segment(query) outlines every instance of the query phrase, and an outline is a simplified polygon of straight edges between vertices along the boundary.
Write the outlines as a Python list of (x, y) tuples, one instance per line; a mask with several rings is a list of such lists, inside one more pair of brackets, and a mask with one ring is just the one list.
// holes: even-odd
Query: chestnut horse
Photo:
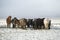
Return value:
[(12, 26), (11, 25), (11, 16), (8, 16), (6, 20), (7, 26), (8, 27)]

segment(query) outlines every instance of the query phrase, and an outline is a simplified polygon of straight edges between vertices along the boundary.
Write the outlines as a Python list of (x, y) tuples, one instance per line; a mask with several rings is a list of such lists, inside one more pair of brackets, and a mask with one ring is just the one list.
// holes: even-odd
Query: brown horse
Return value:
[(8, 16), (6, 20), (7, 26), (8, 27), (12, 26), (11, 25), (11, 16)]
[(27, 19), (23, 18), (19, 20), (21, 28), (25, 29), (27, 24)]

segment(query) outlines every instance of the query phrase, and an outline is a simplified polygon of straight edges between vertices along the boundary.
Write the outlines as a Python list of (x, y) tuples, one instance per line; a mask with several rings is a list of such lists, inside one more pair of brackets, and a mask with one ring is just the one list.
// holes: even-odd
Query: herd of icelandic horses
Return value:
[(24, 18), (18, 19), (15, 17), (14, 16), (13, 20), (11, 16), (8, 16), (6, 20), (7, 26), (9, 29), (11, 27), (11, 23), (12, 23), (12, 27), (15, 28), (17, 27), (18, 28), (26, 29), (27, 28), (40, 29), (50, 29), (51, 21), (49, 18), (41, 18), (29, 19)]

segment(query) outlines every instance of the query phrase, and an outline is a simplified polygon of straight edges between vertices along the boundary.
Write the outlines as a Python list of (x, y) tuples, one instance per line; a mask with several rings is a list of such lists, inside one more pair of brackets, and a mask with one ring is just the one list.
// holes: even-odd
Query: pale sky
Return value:
[(60, 0), (0, 0), (0, 18), (5, 18), (10, 15), (13, 17), (22, 18), (35, 18), (40, 17), (38, 18), (45, 17), (56, 18), (60, 18)]

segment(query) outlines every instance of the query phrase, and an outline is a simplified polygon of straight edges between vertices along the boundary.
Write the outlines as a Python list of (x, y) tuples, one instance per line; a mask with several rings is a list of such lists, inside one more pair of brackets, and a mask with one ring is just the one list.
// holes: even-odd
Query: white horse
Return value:
[(44, 22), (45, 29), (50, 29), (51, 22), (52, 21), (48, 19), (50, 18), (46, 18), (45, 17)]

